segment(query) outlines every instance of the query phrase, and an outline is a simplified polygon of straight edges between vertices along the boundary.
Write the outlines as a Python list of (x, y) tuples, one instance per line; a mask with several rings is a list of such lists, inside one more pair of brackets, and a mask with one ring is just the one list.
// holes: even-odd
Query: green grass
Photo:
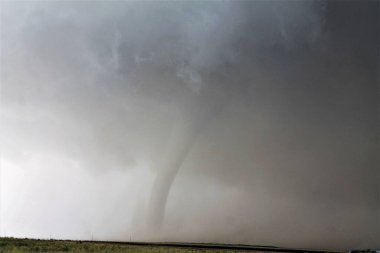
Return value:
[(125, 244), (97, 242), (64, 241), (54, 240), (40, 240), (26, 239), (4, 238), (0, 238), (0, 253), (32, 253), (36, 252), (53, 253), (65, 253), (69, 252), (78, 253), (92, 252), (107, 253), (120, 253), (124, 252), (133, 253), (217, 253), (221, 252), (226, 253), (239, 252), (237, 251), (223, 250), (182, 248), (159, 246), (137, 246)]

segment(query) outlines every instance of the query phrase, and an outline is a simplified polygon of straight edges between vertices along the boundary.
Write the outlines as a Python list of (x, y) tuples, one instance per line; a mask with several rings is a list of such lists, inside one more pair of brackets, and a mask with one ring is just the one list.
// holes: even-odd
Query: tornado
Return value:
[(163, 223), (168, 196), (172, 185), (179, 170), (184, 162), (203, 126), (206, 124), (205, 119), (195, 119), (195, 117), (188, 112), (181, 111), (176, 124), (174, 127), (166, 148), (160, 160), (159, 164), (157, 164), (158, 172), (152, 189), (148, 212), (148, 227), (154, 232), (159, 231)]
[(169, 193), (178, 172), (186, 159), (198, 137), (207, 126), (209, 122), (220, 114), (227, 105), (234, 93), (228, 88), (228, 84), (231, 85), (227, 77), (222, 74), (216, 75), (213, 72), (214, 78), (213, 82), (206, 84), (198, 93), (189, 91), (188, 96), (183, 98), (182, 104), (177, 112), (177, 119), (174, 126), (167, 145), (157, 166), (157, 173), (152, 190), (148, 210), (148, 229), (154, 233), (159, 232), (162, 226), (165, 216), (165, 212)]
[(182, 117), (176, 126), (169, 141), (168, 147), (163, 155), (159, 164), (158, 165), (158, 173), (155, 180), (151, 195), (149, 211), (149, 227), (155, 231), (160, 229), (164, 218), (165, 210), (169, 192), (175, 178), (179, 170), (186, 158), (198, 134), (201, 123), (195, 123), (191, 124)]

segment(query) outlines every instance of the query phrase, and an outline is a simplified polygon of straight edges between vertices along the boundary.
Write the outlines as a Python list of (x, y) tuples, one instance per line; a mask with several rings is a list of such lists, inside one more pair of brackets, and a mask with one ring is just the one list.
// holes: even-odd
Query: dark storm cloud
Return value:
[(88, 171), (131, 170), (144, 162), (158, 175), (147, 214), (161, 230), (141, 232), (141, 238), (196, 241), (237, 242), (290, 246), (346, 248), (353, 247), (374, 247), (378, 242), (378, 109), (377, 86), (378, 56), (378, 2), (272, 1), (245, 2), (221, 1), (217, 2), (60, 2), (2, 3), (6, 9), (2, 11), (2, 154), (6, 159), (19, 163), (28, 160), (31, 152), (42, 155), (59, 154), (72, 160)]

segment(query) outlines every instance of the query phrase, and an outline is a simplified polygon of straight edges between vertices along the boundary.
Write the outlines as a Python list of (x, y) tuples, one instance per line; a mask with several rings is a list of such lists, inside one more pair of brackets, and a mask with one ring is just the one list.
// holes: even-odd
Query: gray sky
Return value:
[[(145, 2), (36, 1), (18, 2), (2, 1), (1, 6), (1, 136), (1, 235), (24, 237), (117, 240), (144, 240), (241, 243), (297, 247), (342, 249), (379, 247), (379, 106), (378, 102), (379, 38), (379, 1), (171, 1)], [(150, 219), (158, 225), (152, 229)]]

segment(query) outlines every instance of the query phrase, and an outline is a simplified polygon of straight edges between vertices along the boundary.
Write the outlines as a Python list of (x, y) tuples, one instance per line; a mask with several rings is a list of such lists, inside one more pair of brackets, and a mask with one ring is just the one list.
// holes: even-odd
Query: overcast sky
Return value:
[(114, 240), (141, 240), (236, 243), (297, 247), (342, 249), (379, 247), (379, 105), (378, 101), (379, 45), (379, 1), (93, 1), (1, 1), (1, 91), (0, 110), (1, 176), (0, 235), (21, 237)]

